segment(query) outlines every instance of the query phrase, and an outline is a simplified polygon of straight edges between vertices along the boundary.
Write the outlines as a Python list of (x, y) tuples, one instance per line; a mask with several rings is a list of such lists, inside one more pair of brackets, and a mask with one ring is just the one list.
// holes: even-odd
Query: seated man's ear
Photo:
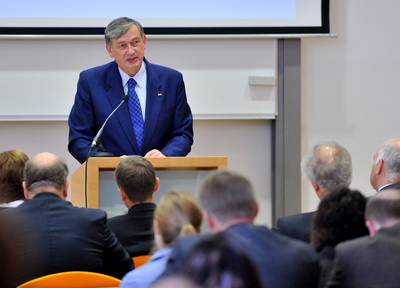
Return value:
[(160, 180), (159, 182), (159, 177), (156, 177), (155, 182), (155, 183), (154, 187), (153, 192), (157, 192), (159, 188), (159, 184)]
[(24, 181), (23, 180), (22, 184), (24, 195), (25, 199), (29, 200), (27, 199), (29, 199), (29, 192), (26, 186), (26, 182)]

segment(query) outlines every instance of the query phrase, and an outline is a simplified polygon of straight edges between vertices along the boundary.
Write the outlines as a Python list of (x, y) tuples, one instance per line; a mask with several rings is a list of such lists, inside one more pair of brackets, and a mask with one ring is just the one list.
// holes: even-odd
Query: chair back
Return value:
[(51, 274), (33, 279), (18, 286), (17, 288), (96, 288), (115, 287), (119, 287), (120, 279), (115, 278), (111, 276), (99, 273), (82, 271), (70, 271), (66, 272)]
[(134, 267), (137, 268), (143, 265), (148, 262), (151, 256), (152, 255), (142, 255), (138, 256), (135, 256), (132, 258), (134, 263)]

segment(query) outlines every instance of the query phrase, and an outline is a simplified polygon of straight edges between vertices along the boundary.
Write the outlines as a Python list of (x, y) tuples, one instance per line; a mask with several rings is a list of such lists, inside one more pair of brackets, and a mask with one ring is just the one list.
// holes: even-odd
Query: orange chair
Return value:
[(82, 271), (70, 271), (66, 272), (62, 272), (39, 277), (24, 283), (18, 286), (17, 288), (96, 288), (115, 287), (119, 287), (120, 280), (111, 276), (106, 275), (98, 273)]
[(134, 267), (137, 268), (143, 265), (148, 262), (151, 256), (152, 255), (139, 255), (141, 256), (136, 256), (132, 258), (134, 263)]

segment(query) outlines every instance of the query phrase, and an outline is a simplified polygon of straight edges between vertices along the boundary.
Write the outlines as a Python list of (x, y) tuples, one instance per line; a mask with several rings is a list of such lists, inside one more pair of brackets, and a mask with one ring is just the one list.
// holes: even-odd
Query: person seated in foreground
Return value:
[(23, 172), (25, 165), (29, 158), (24, 152), (16, 150), (3, 151), (5, 152), (0, 153), (0, 209), (6, 208), (10, 208), (16, 207), (22, 203), (24, 199), (24, 194), (22, 185), (23, 177)]
[(68, 174), (68, 166), (56, 155), (45, 152), (37, 155), (26, 163), (23, 183), (24, 193), (27, 200), (15, 209), (6, 209), (23, 217), (27, 234), (33, 237), (32, 243), (24, 247), (22, 253), (28, 253), (36, 252), (39, 258), (36, 264), (38, 271), (34, 278), (49, 274), (66, 271), (89, 271), (102, 273), (120, 278), (133, 268), (131, 258), (108, 227), (106, 213), (99, 209), (78, 208), (66, 201), (68, 186), (67, 178)]
[(334, 247), (338, 244), (345, 241), (368, 235), (368, 231), (365, 225), (365, 220), (364, 216), (367, 199), (358, 191), (345, 188), (328, 194), (320, 203), (313, 220), (313, 226), (311, 236), (311, 241), (313, 246), (319, 254), (320, 270), (320, 276), (319, 287), (324, 287), (331, 270), (334, 257)]
[(366, 224), (370, 235), (341, 243), (335, 247), (335, 258), (332, 272), (328, 281), (326, 287), (362, 288), (369, 287), (377, 287), (392, 288), (399, 287), (400, 279), (400, 275), (398, 269), (400, 262), (400, 190), (389, 189), (383, 190), (368, 199), (365, 216)]
[(171, 252), (171, 246), (179, 236), (198, 234), (200, 231), (202, 220), (202, 214), (200, 208), (197, 206), (196, 201), (192, 194), (184, 192), (169, 192), (161, 198), (155, 212), (154, 227), (156, 247), (157, 250), (147, 263), (140, 267), (130, 272), (122, 279), (121, 288), (126, 288), (131, 287), (140, 288), (149, 287), (151, 283), (155, 281), (164, 271), (167, 259)]
[[(233, 172), (220, 170), (209, 175), (201, 186), (198, 196), (202, 207), (205, 219), (211, 231), (215, 233), (221, 232), (237, 246), (243, 249), (255, 264), (261, 277), (262, 287), (297, 288), (309, 288), (316, 287), (318, 280), (318, 259), (316, 254), (308, 244), (287, 237), (271, 231), (266, 227), (252, 224), (259, 210), (252, 186), (248, 179), (241, 175)], [(164, 277), (179, 274), (184, 269), (183, 260), (196, 243), (209, 236), (192, 236), (177, 240), (168, 261)]]
[(122, 200), (129, 210), (127, 214), (114, 217), (110, 219), (108, 223), (111, 229), (115, 234), (120, 242), (132, 257), (140, 255), (148, 255), (153, 246), (154, 239), (153, 226), (153, 218), (156, 207), (153, 195), (158, 189), (159, 185), (159, 180), (156, 176), (154, 168), (150, 162), (141, 156), (130, 156), (122, 159), (117, 166), (115, 172), (115, 177)]

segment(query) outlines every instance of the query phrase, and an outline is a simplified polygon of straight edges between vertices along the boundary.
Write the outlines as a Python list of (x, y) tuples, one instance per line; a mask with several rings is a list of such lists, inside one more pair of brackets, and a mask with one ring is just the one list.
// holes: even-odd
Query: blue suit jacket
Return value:
[[(263, 283), (263, 287), (295, 288), (310, 288), (317, 287), (319, 269), (317, 256), (311, 247), (307, 244), (270, 231), (267, 227), (248, 224), (236, 224), (221, 232), (244, 250), (257, 267)], [(168, 260), (166, 268), (162, 277), (174, 275), (180, 272), (186, 255), (194, 246), (206, 236), (190, 236), (179, 239), (174, 243), (173, 250)]]
[[(110, 119), (105, 128), (101, 140), (105, 151), (109, 152), (116, 156), (125, 155), (143, 155), (152, 149), (157, 149), (167, 156), (184, 156), (189, 153), (193, 142), (192, 114), (186, 98), (184, 83), (181, 73), (169, 68), (152, 64), (145, 60), (147, 76), (147, 88), (144, 136), (143, 145), (140, 151), (137, 146), (128, 108), (125, 102)], [(78, 82), (74, 105), (69, 116), (69, 143), (68, 148), (71, 154), (81, 163), (85, 161), (88, 155), (90, 144), (103, 123), (115, 107), (120, 103), (124, 96), (121, 77), (116, 62), (110, 63), (81, 72)]]

